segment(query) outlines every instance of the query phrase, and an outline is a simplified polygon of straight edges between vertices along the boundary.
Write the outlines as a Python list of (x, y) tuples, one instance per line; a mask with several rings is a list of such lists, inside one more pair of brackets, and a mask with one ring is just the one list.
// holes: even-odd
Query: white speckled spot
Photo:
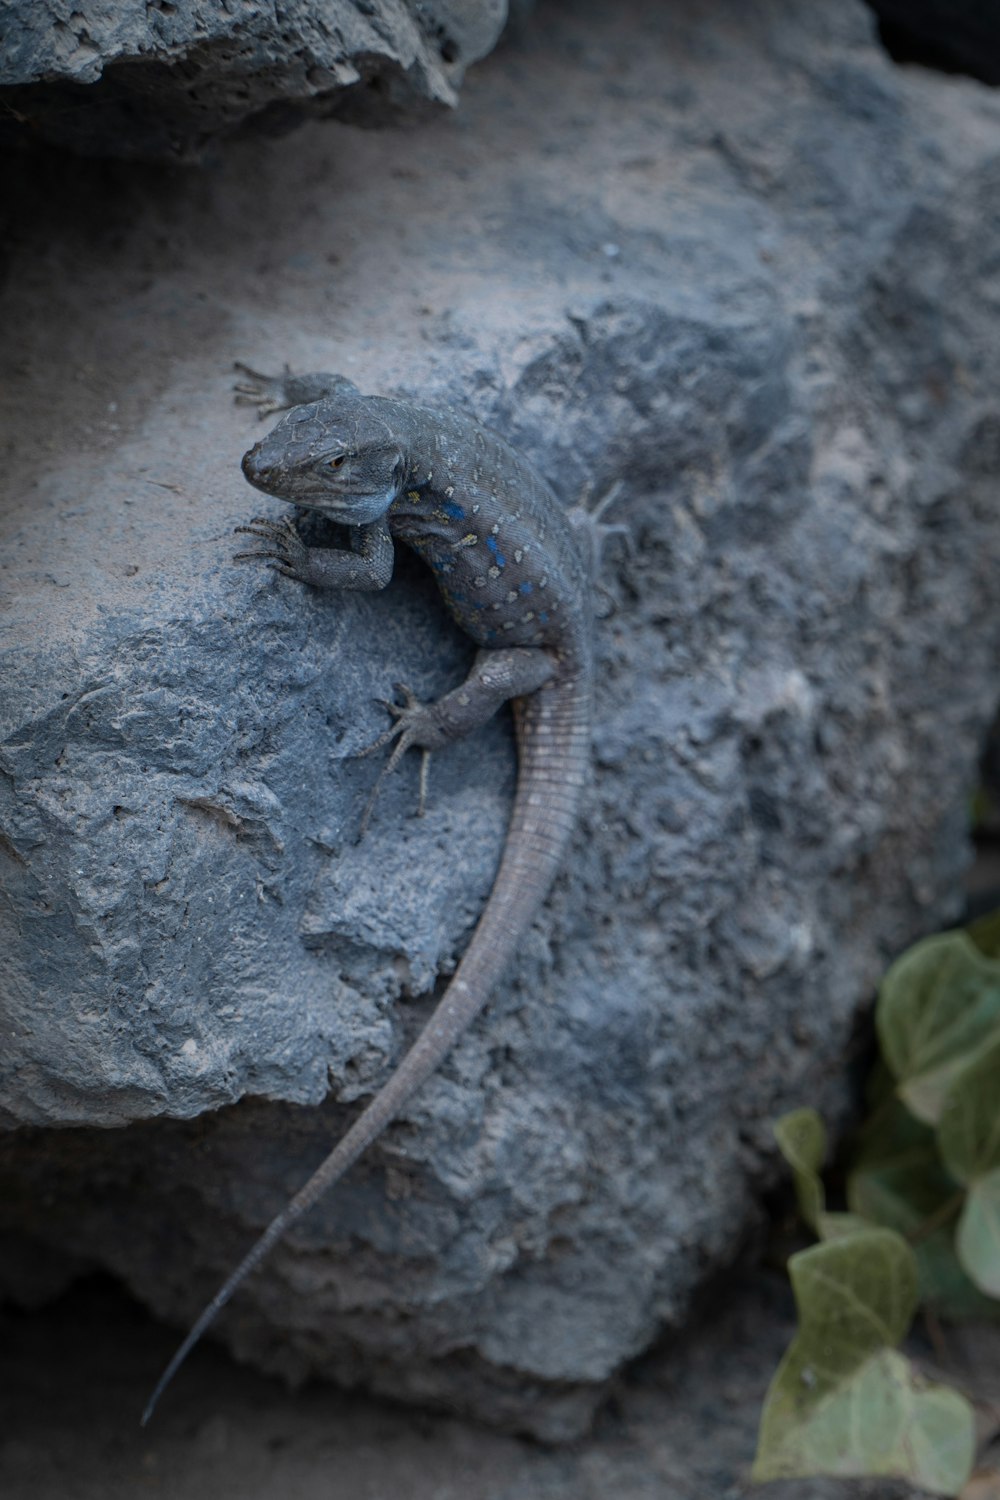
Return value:
[(495, 580), (501, 576), (501, 569), (495, 566), (488, 569), (488, 577)]

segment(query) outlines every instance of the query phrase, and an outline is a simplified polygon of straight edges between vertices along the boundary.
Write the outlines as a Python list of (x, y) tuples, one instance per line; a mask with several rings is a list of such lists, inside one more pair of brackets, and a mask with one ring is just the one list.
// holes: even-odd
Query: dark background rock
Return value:
[(964, 73), (992, 85), (1000, 84), (1000, 10), (993, 0), (868, 0), (880, 20), (881, 38), (893, 57), (901, 62), (919, 64), (944, 71)]
[(229, 6), (187, 0), (152, 5), (136, 0), (111, 5), (92, 0), (12, 0), (6, 8), (0, 57), (0, 129), (9, 144), (42, 139), (86, 155), (169, 160), (199, 156), (210, 142), (249, 122), (255, 130), (277, 135), (312, 117), (333, 117), (375, 125), (426, 114), (431, 106), (453, 105), (466, 67), (491, 50), (506, 20), (506, 0), (296, 0), (277, 6), (252, 0)]
[[(4, 301), (0, 802), (3, 875), (2, 1221), (15, 1246), (23, 1237), (76, 1260), (109, 1266), (162, 1315), (185, 1322), (388, 1070), (465, 941), (493, 875), (510, 802), (514, 757), (506, 722), (436, 760), (429, 817), (413, 821), (414, 767), (387, 788), (369, 839), (351, 842), (375, 766), (347, 758), (385, 723), (373, 701), (401, 677), (425, 695), (453, 684), (471, 654), (418, 565), (404, 564), (386, 595), (329, 600), (232, 563), (232, 527), (262, 508), (237, 467), (258, 426), (230, 402), (229, 362), (341, 369), (364, 388), (460, 403), (513, 438), (568, 500), (622, 476), (637, 556), (614, 561), (602, 626), (594, 776), (568, 867), (488, 1013), (367, 1162), (279, 1250), (218, 1327), (241, 1356), (298, 1380), (311, 1372), (563, 1437), (579, 1429), (619, 1363), (684, 1316), (696, 1287), (738, 1254), (774, 1173), (770, 1119), (807, 1101), (838, 1123), (851, 1110), (851, 1039), (885, 963), (908, 941), (959, 912), (969, 793), (997, 694), (999, 521), (992, 441), (1000, 379), (995, 277), (1000, 103), (979, 87), (892, 68), (862, 5), (718, 2), (692, 14), (557, 4), (474, 76), (459, 115), (405, 137), (314, 125), (287, 142), (235, 146), (200, 174), (31, 159), (7, 201), (13, 247)], [(35, 1298), (10, 1252), (10, 1291)]]
[[(856, 1482), (819, 1478), (752, 1486), (748, 1479), (766, 1381), (794, 1332), (790, 1289), (779, 1273), (757, 1271), (713, 1290), (694, 1328), (643, 1358), (619, 1382), (592, 1435), (570, 1446), (556, 1447), (317, 1385), (291, 1394), (206, 1345), (194, 1352), (183, 1386), (149, 1429), (130, 1422), (136, 1391), (152, 1380), (171, 1351), (169, 1337), (102, 1277), (83, 1282), (69, 1295), (31, 1318), (0, 1310), (0, 1386), (6, 1438), (0, 1445), (0, 1485), (7, 1500), (128, 1500), (151, 1491), (178, 1500), (270, 1500), (285, 1494), (300, 1500), (342, 1500), (364, 1495), (383, 1500), (564, 1500), (675, 1500), (760, 1500), (919, 1500), (911, 1485), (882, 1478)], [(995, 1329), (974, 1340), (949, 1330), (949, 1377), (980, 1396), (986, 1406), (995, 1397), (1000, 1340)]]

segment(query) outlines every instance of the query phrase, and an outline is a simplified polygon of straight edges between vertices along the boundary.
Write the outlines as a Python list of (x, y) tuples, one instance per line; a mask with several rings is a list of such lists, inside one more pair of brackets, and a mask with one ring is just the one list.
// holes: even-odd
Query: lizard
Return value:
[(242, 457), (242, 472), (250, 484), (299, 508), (318, 513), (348, 528), (349, 549), (306, 546), (292, 517), (259, 517), (236, 530), (262, 544), (235, 559), (264, 564), (286, 577), (320, 589), (377, 591), (391, 582), (396, 541), (413, 549), (430, 568), (451, 615), (479, 648), (466, 681), (433, 703), (423, 704), (403, 684), (395, 684), (403, 703), (386, 702), (394, 723), (364, 751), (366, 755), (396, 741), (362, 817), (362, 834), (380, 785), (410, 747), (421, 748), (420, 810), (425, 806), (427, 756), (485, 723), (507, 701), (512, 705), (518, 754), (517, 789), (497, 876), (469, 944), (428, 1022), (388, 1079), (302, 1187), (276, 1215), (199, 1316), (158, 1380), (141, 1419), (145, 1426), (166, 1386), (215, 1317), (290, 1226), (333, 1186), (401, 1111), (485, 1006), (549, 889), (573, 829), (588, 770), (594, 669), (591, 638), (596, 569), (604, 536), (625, 528), (601, 524), (600, 516), (619, 492), (614, 488), (594, 511), (564, 509), (546, 480), (502, 438), (457, 410), (426, 407), (387, 397), (364, 395), (342, 375), (268, 376), (237, 364), (246, 380), (236, 385), (238, 403), (257, 405), (261, 417), (290, 407), (271, 431)]

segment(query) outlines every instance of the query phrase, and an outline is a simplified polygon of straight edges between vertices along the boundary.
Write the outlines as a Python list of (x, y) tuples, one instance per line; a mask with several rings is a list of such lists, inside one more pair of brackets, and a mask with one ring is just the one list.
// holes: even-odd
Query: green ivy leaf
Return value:
[(782, 1154), (792, 1169), (797, 1200), (802, 1217), (814, 1231), (818, 1231), (819, 1219), (825, 1208), (825, 1192), (818, 1174), (826, 1152), (826, 1132), (821, 1118), (815, 1110), (807, 1107), (787, 1113), (773, 1124), (773, 1133)]
[(783, 1156), (792, 1168), (798, 1205), (804, 1219), (822, 1241), (839, 1238), (870, 1226), (855, 1214), (842, 1212), (827, 1212), (825, 1206), (825, 1191), (819, 1172), (826, 1150), (826, 1131), (821, 1117), (812, 1108), (803, 1108), (780, 1117), (773, 1125), (773, 1132)]
[(862, 1216), (849, 1212), (822, 1212), (819, 1217), (817, 1228), (818, 1236), (823, 1241), (834, 1240), (872, 1228), (871, 1222)]
[(931, 1308), (941, 1317), (952, 1322), (1000, 1320), (1000, 1302), (980, 1288), (967, 1272), (957, 1250), (957, 1236), (953, 1226), (949, 1225), (930, 1234), (912, 1246), (917, 1261), (921, 1292), (921, 1302)]
[(883, 1055), (897, 1081), (898, 1091), (913, 1113), (928, 1123), (936, 1124), (954, 1076), (978, 1049), (1000, 1032), (1000, 960), (986, 956), (965, 932), (956, 931), (925, 939), (903, 954), (888, 971), (880, 989), (876, 1019)]
[(821, 1473), (840, 1476), (897, 1475), (938, 1494), (955, 1494), (969, 1475), (975, 1450), (972, 1408), (959, 1393), (924, 1384), (893, 1346), (905, 1335), (916, 1304), (917, 1275), (913, 1257), (902, 1238), (889, 1230), (871, 1229), (803, 1251), (790, 1259), (789, 1268), (799, 1314), (800, 1329), (774, 1377), (765, 1402), (752, 1478), (757, 1482)]
[(1000, 908), (968, 924), (964, 929), (977, 948), (988, 957), (1000, 960)]
[(977, 1287), (988, 1296), (1000, 1300), (1000, 1170), (995, 1170), (978, 1180), (969, 1193), (960, 1220), (956, 1238), (958, 1257)]
[(897, 1231), (909, 1240), (917, 1262), (920, 1300), (946, 1318), (959, 1320), (1000, 1316), (1000, 1306), (981, 1294), (962, 1268), (955, 1250), (954, 1231), (962, 1207), (960, 1186), (941, 1161), (935, 1132), (912, 1116), (899, 1099), (889, 1100), (871, 1117), (860, 1134), (853, 1168), (847, 1179), (848, 1206), (870, 1223)]
[(953, 1174), (969, 1188), (959, 1224), (956, 1242), (958, 1258), (978, 1288), (991, 1297), (1000, 1298), (1000, 1038), (982, 1049), (956, 1076), (944, 1102), (938, 1133), (941, 1154)]
[(909, 1235), (938, 1214), (945, 1203), (954, 1198), (959, 1186), (942, 1164), (934, 1131), (912, 1116), (900, 1100), (893, 1100), (872, 1117), (862, 1132), (846, 1187), (850, 1209), (876, 1224)]
[(1000, 1035), (972, 1056), (957, 1073), (943, 1103), (937, 1135), (943, 1160), (956, 1178), (970, 1186), (980, 1177), (1000, 1166)]
[[(856, 1173), (890, 1167), (913, 1170), (921, 1175), (934, 1163), (941, 1169), (935, 1133), (932, 1128), (915, 1117), (894, 1093), (884, 1098), (879, 1107), (870, 1114), (856, 1135), (853, 1162)], [(954, 1189), (954, 1181), (949, 1178), (950, 1188)]]

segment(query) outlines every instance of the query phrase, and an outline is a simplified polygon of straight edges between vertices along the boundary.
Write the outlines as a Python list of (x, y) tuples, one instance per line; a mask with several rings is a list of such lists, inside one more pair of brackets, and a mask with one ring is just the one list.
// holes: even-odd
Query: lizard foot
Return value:
[(431, 747), (424, 742), (426, 738), (439, 739), (440, 731), (430, 718), (433, 705), (424, 704), (406, 684), (394, 683), (394, 691), (403, 698), (403, 704), (383, 699), (375, 700), (393, 716), (395, 722), (371, 743), (356, 753), (356, 758), (363, 758), (375, 753), (395, 739), (396, 743), (386, 764), (380, 772), (363, 812), (357, 837), (358, 842), (365, 836), (373, 809), (385, 780), (396, 768), (408, 749), (418, 745), (422, 751), (417, 816), (425, 816)]
[(246, 378), (234, 384), (235, 395), (234, 400), (236, 404), (257, 407), (258, 417), (262, 420), (273, 413), (283, 409), (289, 404), (285, 383), (292, 373), (287, 363), (282, 374), (278, 376), (270, 376), (236, 361), (233, 368)]
[(259, 418), (263, 419), (274, 412), (317, 401), (330, 396), (359, 395), (357, 388), (346, 376), (325, 372), (296, 375), (286, 363), (281, 375), (268, 375), (236, 361), (234, 367), (244, 378), (234, 384), (236, 404), (256, 407)]
[(604, 561), (604, 552), (611, 537), (621, 537), (628, 556), (633, 556), (633, 539), (627, 525), (617, 522), (608, 523), (603, 519), (625, 487), (621, 480), (616, 480), (593, 507), (589, 507), (589, 488), (584, 490), (578, 502), (567, 511), (567, 520), (573, 528), (588, 566), (595, 587), (609, 602), (610, 607), (615, 606), (615, 599), (600, 581), (601, 566)]
[(603, 517), (620, 496), (624, 487), (623, 481), (616, 481), (593, 507), (589, 506), (589, 489), (584, 491), (579, 502), (567, 512), (567, 518), (575, 531), (590, 565), (591, 577), (596, 579), (599, 575), (607, 542), (611, 537), (618, 536), (623, 538), (629, 557), (633, 552), (630, 528), (622, 523), (605, 523)]
[(288, 516), (277, 520), (265, 517), (257, 517), (248, 524), (235, 528), (235, 534), (246, 534), (266, 542), (266, 547), (259, 550), (234, 553), (234, 561), (263, 561), (274, 570), (285, 576), (301, 581), (308, 581), (308, 549), (300, 537), (292, 519)]

